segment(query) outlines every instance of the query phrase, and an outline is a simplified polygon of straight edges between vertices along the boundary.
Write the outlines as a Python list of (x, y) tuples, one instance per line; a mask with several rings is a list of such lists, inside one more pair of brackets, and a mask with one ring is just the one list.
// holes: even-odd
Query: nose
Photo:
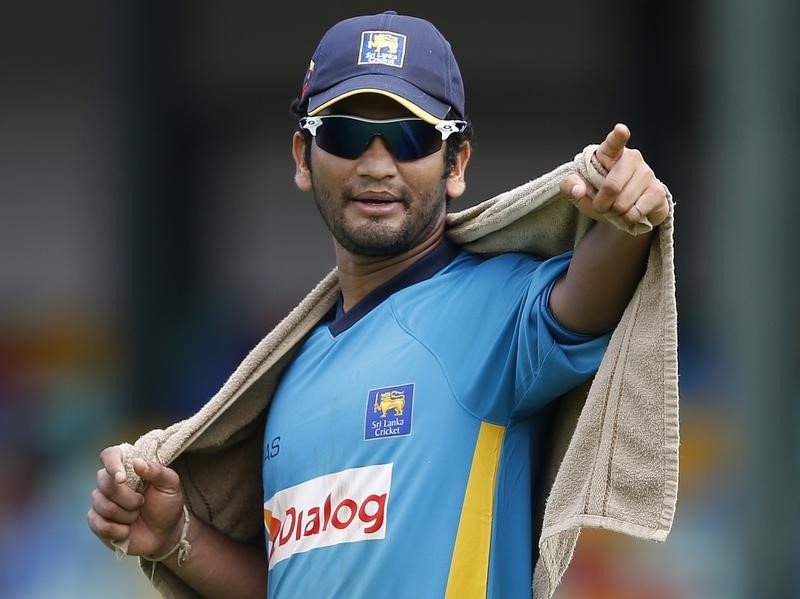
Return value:
[(397, 166), (394, 157), (380, 136), (375, 136), (371, 140), (366, 149), (358, 159), (358, 164), (356, 170), (357, 174), (377, 179), (394, 176), (397, 172)]

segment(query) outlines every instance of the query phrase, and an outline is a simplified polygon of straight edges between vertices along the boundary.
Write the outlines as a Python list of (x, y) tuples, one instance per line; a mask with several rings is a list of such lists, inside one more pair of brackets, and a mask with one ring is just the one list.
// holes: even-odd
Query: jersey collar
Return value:
[(334, 319), (328, 326), (332, 335), (337, 336), (351, 327), (391, 295), (405, 288), (430, 278), (447, 266), (462, 251), (460, 247), (450, 242), (445, 240), (432, 251), (403, 271), (366, 295), (347, 312), (343, 312), (343, 299), (340, 292)]

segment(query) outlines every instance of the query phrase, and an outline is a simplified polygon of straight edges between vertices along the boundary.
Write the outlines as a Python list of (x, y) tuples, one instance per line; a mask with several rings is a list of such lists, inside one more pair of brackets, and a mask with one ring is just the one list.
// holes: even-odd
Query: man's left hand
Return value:
[(571, 198), (573, 202), (580, 211), (594, 220), (605, 221), (604, 215), (610, 212), (618, 214), (627, 222), (631, 224), (638, 222), (645, 215), (653, 226), (661, 224), (669, 214), (669, 206), (664, 185), (659, 181), (638, 150), (625, 147), (632, 134), (625, 124), (617, 124), (595, 151), (595, 155), (601, 164), (607, 169), (608, 173), (598, 191), (594, 193), (590, 186), (577, 174), (567, 176), (560, 184), (560, 191)]

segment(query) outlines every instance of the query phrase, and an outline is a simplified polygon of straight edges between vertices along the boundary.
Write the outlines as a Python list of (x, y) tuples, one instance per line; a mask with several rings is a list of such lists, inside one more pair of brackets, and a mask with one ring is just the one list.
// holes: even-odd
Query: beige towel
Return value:
[[(671, 527), (677, 497), (678, 457), (677, 321), (673, 260), (673, 219), (671, 214), (654, 235), (646, 271), (611, 339), (594, 381), (562, 399), (567, 408), (573, 402), (573, 418), (560, 421), (562, 451), (556, 451), (550, 470), (554, 476), (544, 512), (534, 581), (535, 599), (551, 597), (571, 560), (581, 527), (601, 528), (663, 542)], [(304, 337), (333, 306), (339, 294), (335, 269), (268, 335), (249, 354), (216, 395), (193, 416), (164, 430), (149, 431), (132, 445), (123, 443), (129, 485), (141, 489), (141, 481), (132, 470), (131, 459), (137, 456), (169, 464), (181, 474), (187, 501), (195, 515), (235, 539), (255, 544), (263, 543), (261, 464), (264, 416), (280, 374)], [(537, 179), (466, 210), (448, 215), (448, 238), (472, 251), (487, 254), (516, 250), (548, 257), (572, 248), (592, 224), (559, 191), (559, 182), (568, 174), (577, 172), (597, 188), (605, 172), (592, 156), (596, 146), (589, 146), (572, 161)], [(197, 596), (163, 565), (140, 560), (143, 568), (164, 597), (192, 597)], [(631, 228), (619, 220), (614, 223), (634, 235), (652, 228), (645, 219)], [(126, 542), (117, 545), (118, 556), (125, 556)]]

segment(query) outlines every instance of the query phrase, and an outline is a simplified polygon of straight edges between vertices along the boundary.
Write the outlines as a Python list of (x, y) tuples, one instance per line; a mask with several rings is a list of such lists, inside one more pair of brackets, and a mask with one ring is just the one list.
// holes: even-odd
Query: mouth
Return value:
[(382, 191), (367, 191), (356, 195), (351, 198), (354, 205), (363, 213), (371, 217), (386, 216), (404, 206), (404, 202), (399, 198), (388, 192)]
[(380, 205), (400, 202), (401, 200), (389, 192), (381, 191), (366, 191), (352, 197), (352, 200), (356, 202), (373, 205)]

